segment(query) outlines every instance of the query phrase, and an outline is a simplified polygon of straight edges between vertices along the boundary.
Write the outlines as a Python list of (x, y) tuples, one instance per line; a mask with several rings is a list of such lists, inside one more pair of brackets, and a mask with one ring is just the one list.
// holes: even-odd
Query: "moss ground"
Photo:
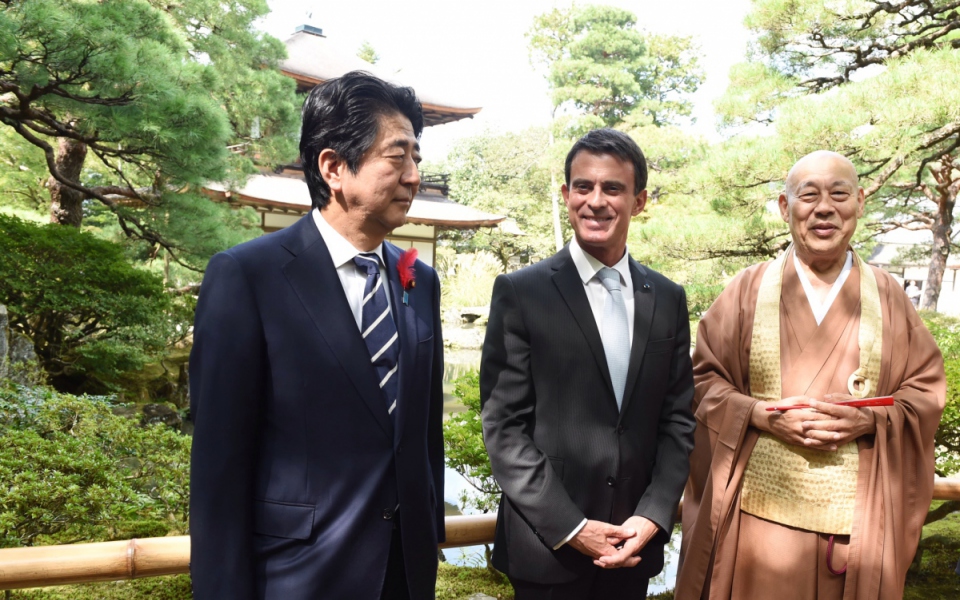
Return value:
[[(956, 574), (955, 570), (960, 559), (960, 513), (954, 513), (941, 520), (924, 527), (921, 544), (921, 558), (919, 565), (915, 564), (908, 575), (903, 600), (932, 600), (960, 598), (960, 575)], [(939, 503), (935, 502), (934, 509)]]

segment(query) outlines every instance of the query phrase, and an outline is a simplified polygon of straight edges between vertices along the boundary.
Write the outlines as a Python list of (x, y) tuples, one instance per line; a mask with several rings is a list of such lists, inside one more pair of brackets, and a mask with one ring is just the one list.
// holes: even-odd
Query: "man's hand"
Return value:
[[(809, 428), (803, 427), (819, 420), (831, 420), (832, 416), (814, 411), (813, 404), (817, 402), (808, 396), (792, 396), (777, 402), (757, 402), (751, 414), (750, 424), (755, 427), (774, 436), (784, 442), (789, 444), (808, 447), (817, 447), (821, 442), (807, 437), (806, 433)], [(782, 412), (769, 412), (765, 410), (770, 407), (788, 405), (810, 405), (811, 409), (796, 409)], [(812, 446), (810, 442), (818, 444)]]
[(624, 567), (635, 567), (642, 559), (637, 555), (655, 535), (659, 529), (655, 523), (641, 516), (633, 516), (626, 520), (622, 527), (626, 529), (636, 531), (636, 535), (627, 539), (616, 553), (595, 558), (594, 564), (602, 568), (608, 569)]
[[(876, 426), (875, 413), (870, 409), (836, 405), (829, 402), (811, 401), (813, 408), (830, 418), (805, 421), (802, 424), (805, 439), (803, 444), (808, 447), (832, 451), (836, 451), (838, 447), (862, 436), (876, 432)], [(841, 401), (844, 397), (827, 395), (826, 398)]]
[(601, 557), (615, 555), (618, 551), (617, 547), (626, 540), (636, 536), (636, 530), (626, 526), (621, 527), (595, 520), (588, 520), (582, 529), (567, 543), (580, 552), (596, 560)]

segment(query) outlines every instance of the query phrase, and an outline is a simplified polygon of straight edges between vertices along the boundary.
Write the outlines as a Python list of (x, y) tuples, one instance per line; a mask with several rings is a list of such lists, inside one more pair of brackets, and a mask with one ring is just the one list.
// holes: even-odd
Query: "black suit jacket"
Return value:
[(378, 599), (395, 520), (399, 519), (408, 580), (413, 599), (434, 598), (438, 540), (443, 540), (442, 361), (438, 279), (432, 268), (416, 262), (416, 288), (409, 292), (409, 305), (404, 304), (396, 266), (401, 250), (385, 243), (385, 263), (400, 343), (398, 408), (394, 427), (365, 346), (329, 253), (310, 214), (287, 229), (254, 240), (213, 257), (208, 267), (198, 303), (191, 360), (191, 414), (195, 424), (191, 479), (191, 570), (195, 598), (201, 600), (282, 599)]
[(514, 578), (547, 585), (571, 581), (595, 568), (591, 560), (568, 545), (552, 551), (585, 517), (619, 525), (632, 515), (643, 515), (663, 529), (641, 552), (642, 562), (630, 571), (639, 579), (656, 575), (663, 567), (663, 545), (668, 540), (689, 468), (695, 422), (691, 412), (693, 389), (688, 314), (683, 288), (630, 259), (635, 305), (633, 340), (622, 410), (618, 410), (600, 335), (585, 290), (567, 247), (548, 260), (508, 275), (501, 275), (495, 282), (482, 359), (480, 380), (484, 435), (494, 474), (502, 490), (493, 560), (495, 567)]

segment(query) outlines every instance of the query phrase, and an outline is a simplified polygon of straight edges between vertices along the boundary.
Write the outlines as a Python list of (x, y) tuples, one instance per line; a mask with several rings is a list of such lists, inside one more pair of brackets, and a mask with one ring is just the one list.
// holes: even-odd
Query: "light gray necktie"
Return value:
[(616, 399), (618, 408), (622, 407), (622, 402), (627, 375), (630, 353), (630, 344), (627, 313), (621, 286), (620, 273), (613, 268), (605, 267), (598, 271), (596, 276), (610, 294), (604, 305), (601, 336)]

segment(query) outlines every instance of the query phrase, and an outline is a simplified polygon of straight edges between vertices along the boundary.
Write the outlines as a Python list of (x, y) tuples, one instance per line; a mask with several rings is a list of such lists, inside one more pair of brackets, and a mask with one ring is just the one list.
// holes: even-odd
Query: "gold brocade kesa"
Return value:
[[(849, 535), (852, 529), (859, 463), (857, 442), (846, 443), (835, 452), (825, 452), (787, 444), (764, 432), (759, 438), (747, 464), (740, 496), (740, 509), (755, 516), (785, 525), (828, 534)], [(750, 353), (750, 373), (751, 396), (760, 400), (781, 401), (780, 300), (784, 265), (792, 247), (768, 267), (762, 278), (758, 295)], [(860, 351), (859, 367), (848, 380), (849, 393), (858, 398), (866, 397), (876, 389), (881, 355), (882, 316), (877, 281), (871, 269), (854, 253), (860, 273), (860, 329), (858, 336)]]

